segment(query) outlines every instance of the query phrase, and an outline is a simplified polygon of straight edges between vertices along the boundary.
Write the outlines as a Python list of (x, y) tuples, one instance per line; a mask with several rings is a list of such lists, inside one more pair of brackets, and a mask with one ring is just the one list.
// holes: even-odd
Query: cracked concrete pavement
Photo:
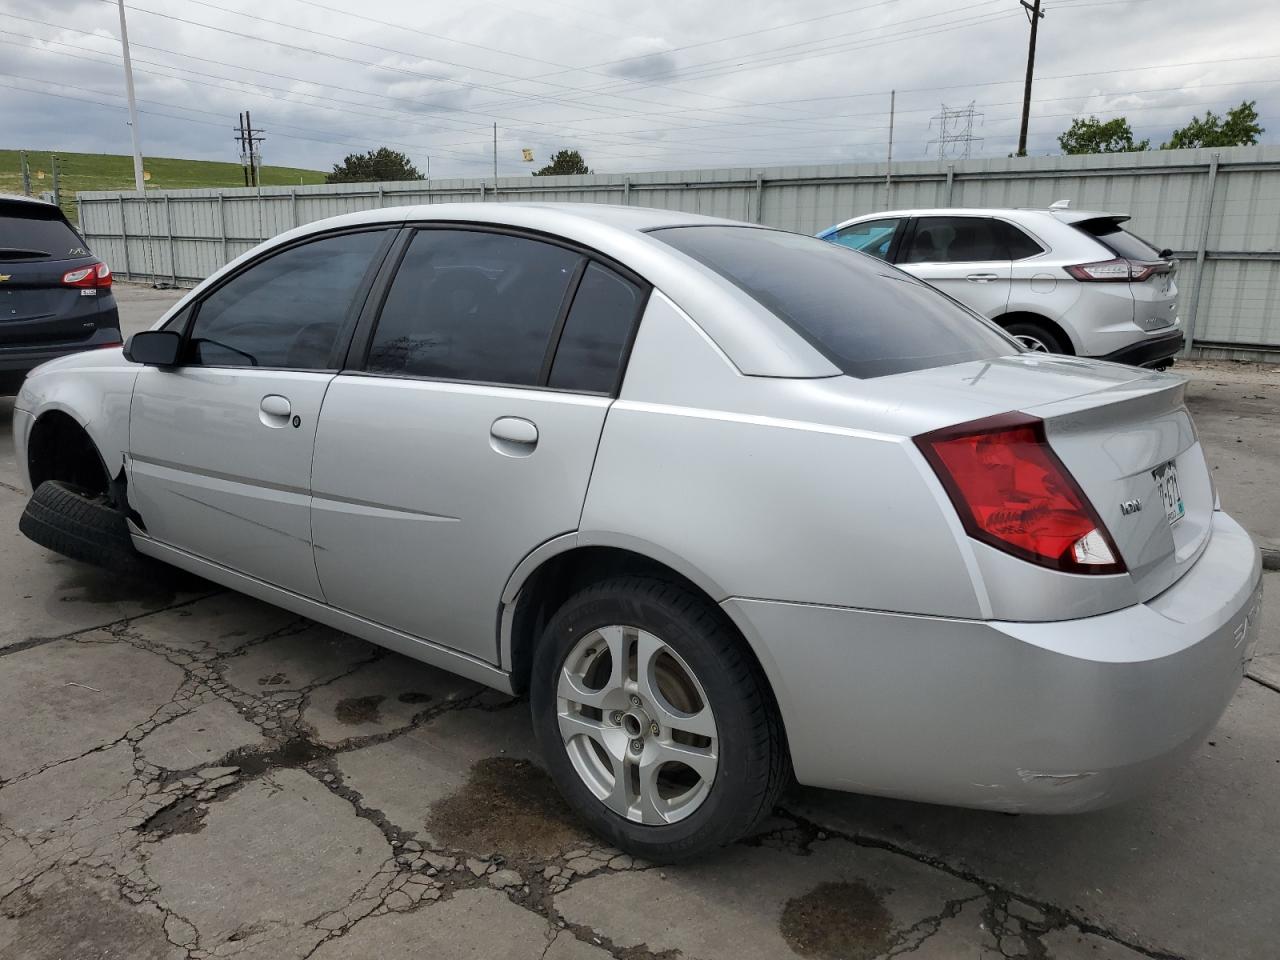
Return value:
[[(7, 403), (0, 400), (0, 597), (0, 958), (49, 958), (511, 958), (517, 960), (844, 958), (1270, 958), (1280, 933), (1273, 892), (1280, 881), (1280, 573), (1270, 573), (1262, 646), (1252, 671), (1214, 733), (1179, 774), (1143, 798), (1110, 811), (1074, 817), (1011, 816), (794, 788), (752, 838), (700, 863), (668, 868), (634, 860), (590, 837), (567, 811), (538, 762), (525, 704), (207, 583), (146, 594), (107, 573), (51, 556), (19, 536)], [(1235, 445), (1235, 421), (1201, 421), (1201, 438), (1237, 458), (1217, 481), (1229, 505), (1257, 497), (1257, 471), (1273, 456), (1280, 392), (1274, 383), (1239, 387), (1268, 395), (1272, 447), (1253, 458), (1256, 441)]]

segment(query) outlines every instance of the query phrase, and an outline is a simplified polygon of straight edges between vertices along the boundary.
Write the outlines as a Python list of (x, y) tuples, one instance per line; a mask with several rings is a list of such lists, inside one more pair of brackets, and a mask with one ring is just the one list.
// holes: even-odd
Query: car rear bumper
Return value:
[(1240, 682), (1257, 636), (1261, 596), (1261, 567), (1257, 548), (1237, 523), (1219, 511), (1210, 543), (1193, 568), (1168, 590), (1148, 602), (1103, 615), (1068, 621), (1035, 623), (959, 620), (735, 598), (722, 604), (754, 644), (780, 704), (797, 777), (802, 783), (856, 792), (1007, 811), (1061, 813), (1106, 807), (1140, 792), (1192, 752), (1215, 725)]
[(1103, 360), (1137, 366), (1147, 367), (1166, 362), (1180, 354), (1184, 346), (1185, 338), (1181, 330), (1167, 335), (1137, 341), (1097, 358)]
[(8, 346), (0, 346), (0, 382), (11, 385), (20, 383), (25, 374), (45, 362), (69, 355), (103, 347), (121, 345), (121, 331), (115, 327), (99, 327), (92, 335), (82, 340), (53, 343), (30, 343)]

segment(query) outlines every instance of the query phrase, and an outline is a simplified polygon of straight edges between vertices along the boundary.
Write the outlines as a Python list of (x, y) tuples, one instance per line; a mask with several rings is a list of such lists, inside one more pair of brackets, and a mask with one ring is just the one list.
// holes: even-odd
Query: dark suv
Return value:
[(26, 197), (0, 194), (0, 395), (16, 393), (27, 372), (47, 360), (83, 350), (116, 345), (121, 342), (117, 305), (111, 291), (112, 276), (107, 265), (89, 252), (88, 245), (55, 204)]

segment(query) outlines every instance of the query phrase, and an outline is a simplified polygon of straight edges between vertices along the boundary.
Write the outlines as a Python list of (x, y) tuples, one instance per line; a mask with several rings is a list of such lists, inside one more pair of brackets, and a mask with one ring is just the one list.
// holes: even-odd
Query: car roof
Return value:
[(410, 205), (379, 208), (325, 221), (315, 221), (298, 229), (305, 233), (310, 228), (329, 226), (340, 220), (353, 223), (368, 223), (442, 220), (497, 224), (524, 225), (533, 217), (544, 218), (562, 225), (571, 222), (598, 224), (618, 229), (642, 232), (669, 227), (718, 225), (731, 226), (754, 226), (737, 221), (649, 207), (583, 202), (503, 202), (468, 202)]
[(579, 244), (631, 269), (652, 284), (695, 322), (743, 374), (781, 377), (822, 377), (839, 375), (840, 370), (760, 302), (711, 269), (648, 232), (664, 228), (721, 226), (749, 230), (772, 230), (755, 224), (653, 208), (585, 203), (461, 202), (380, 208), (315, 221), (286, 232), (246, 252), (210, 276), (192, 292), (192, 296), (248, 260), (274, 247), (329, 231), (363, 226), (414, 223), (452, 223), (504, 227), (537, 233)]
[(23, 203), (42, 206), (43, 207), (56, 207), (56, 205), (40, 198), (17, 194), (6, 193), (0, 192), (0, 202)]
[(868, 219), (897, 217), (948, 216), (986, 216), (1005, 217), (1015, 220), (1031, 217), (1050, 217), (1060, 222), (1069, 224), (1094, 219), (1111, 219), (1121, 222), (1129, 220), (1130, 216), (1125, 213), (1065, 208), (1054, 209), (1046, 208), (952, 208), (924, 208), (881, 211), (859, 215), (840, 222), (823, 231), (835, 230)]

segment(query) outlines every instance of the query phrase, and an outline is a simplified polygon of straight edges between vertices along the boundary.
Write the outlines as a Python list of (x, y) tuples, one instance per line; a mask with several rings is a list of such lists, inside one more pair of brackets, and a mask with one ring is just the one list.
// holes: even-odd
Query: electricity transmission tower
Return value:
[(240, 144), (240, 159), (244, 172), (245, 186), (260, 186), (261, 156), (259, 146), (265, 139), (264, 130), (252, 128), (249, 110), (239, 114), (239, 125), (234, 139)]
[(974, 120), (982, 118), (983, 114), (975, 110), (975, 102), (971, 101), (963, 108), (950, 108), (945, 103), (941, 105), (940, 113), (930, 119), (930, 130), (936, 121), (938, 124), (938, 136), (929, 141), (929, 147), (937, 145), (937, 156), (939, 160), (954, 159), (968, 159), (971, 155), (972, 144), (984, 138), (973, 136)]

